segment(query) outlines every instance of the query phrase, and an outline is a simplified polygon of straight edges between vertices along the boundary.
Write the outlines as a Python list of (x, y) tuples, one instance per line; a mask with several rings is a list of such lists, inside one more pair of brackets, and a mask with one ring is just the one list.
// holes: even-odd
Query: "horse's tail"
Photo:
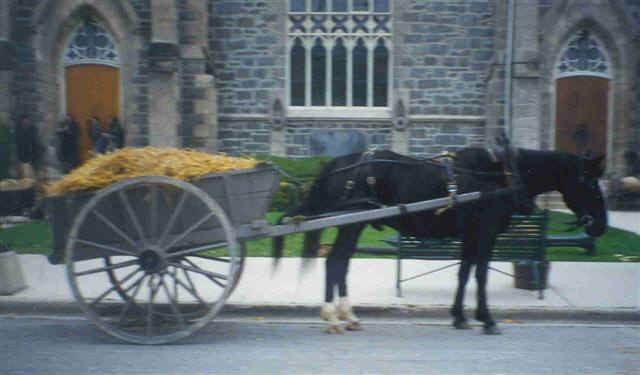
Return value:
[(304, 238), (304, 243), (302, 255), (303, 258), (310, 258), (316, 256), (320, 245), (320, 241), (322, 230), (316, 230), (310, 231), (305, 233)]
[[(285, 240), (284, 236), (276, 236), (272, 238), (272, 256), (274, 260), (274, 267), (276, 267), (279, 263), (280, 258), (283, 256), (283, 252)], [(304, 209), (301, 207), (298, 207), (288, 210), (277, 220), (276, 224), (282, 224), (285, 219), (293, 217), (300, 214)]]
[[(274, 259), (274, 265), (277, 265), (279, 261), (283, 254), (284, 242), (284, 236), (276, 236), (272, 238), (272, 256)], [(286, 212), (277, 220), (276, 224), (281, 224), (285, 218), (289, 216)]]

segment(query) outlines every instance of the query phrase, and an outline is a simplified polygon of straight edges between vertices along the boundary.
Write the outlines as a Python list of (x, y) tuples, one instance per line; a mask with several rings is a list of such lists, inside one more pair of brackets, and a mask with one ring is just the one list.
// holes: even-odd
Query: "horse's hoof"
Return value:
[(467, 321), (457, 321), (459, 322), (454, 322), (454, 324), (453, 324), (456, 329), (462, 330), (466, 330), (471, 329), (471, 327), (468, 323)]
[(349, 331), (358, 331), (362, 330), (362, 327), (359, 321), (351, 321), (346, 324), (345, 329)]
[(484, 334), (491, 335), (499, 335), (502, 333), (496, 324), (490, 326), (486, 326), (483, 328)]
[(334, 325), (328, 327), (327, 332), (329, 334), (338, 334), (342, 333), (342, 328), (341, 330), (340, 326)]

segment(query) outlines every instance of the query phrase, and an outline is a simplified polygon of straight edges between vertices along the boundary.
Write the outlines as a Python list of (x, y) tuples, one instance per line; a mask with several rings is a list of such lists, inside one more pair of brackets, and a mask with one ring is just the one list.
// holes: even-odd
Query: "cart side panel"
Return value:
[[(170, 232), (165, 235), (159, 222), (168, 222), (183, 192), (174, 190), (158, 190), (155, 209), (150, 209), (151, 194), (144, 184), (136, 184), (118, 194), (112, 194), (98, 203), (87, 216), (78, 234), (78, 238), (98, 244), (136, 252), (143, 243), (157, 243), (161, 240), (166, 244), (172, 244), (171, 249), (197, 246), (224, 241), (225, 236), (220, 224), (215, 216), (209, 218), (194, 231), (190, 231), (191, 226), (210, 215), (208, 211), (197, 199), (187, 199), (180, 214), (176, 216)], [(208, 175), (192, 182), (215, 200), (224, 210), (234, 226), (250, 223), (254, 220), (263, 218), (271, 203), (271, 199), (278, 185), (278, 175), (271, 166), (260, 166), (255, 169)], [(64, 252), (68, 235), (76, 216), (87, 202), (91, 199), (95, 192), (83, 192), (48, 198), (46, 206), (53, 237), (53, 251), (48, 260), (53, 264), (64, 263)], [(75, 251), (74, 260), (83, 260), (115, 254), (111, 251), (84, 244), (79, 251)], [(115, 231), (93, 212), (97, 212), (109, 222), (126, 225), (119, 225), (121, 233)], [(138, 213), (146, 213), (154, 211), (157, 220)], [(189, 235), (174, 243), (175, 239), (188, 231)]]
[(273, 168), (267, 167), (256, 168), (252, 173), (233, 173), (213, 175), (196, 181), (193, 183), (205, 191), (221, 205), (231, 220), (234, 226), (249, 223), (254, 220), (263, 218), (269, 207), (274, 193), (278, 185), (278, 176)]
[(52, 235), (52, 243), (53, 251), (48, 257), (51, 264), (59, 264), (64, 263), (64, 250), (66, 243), (68, 231), (72, 224), (75, 214), (79, 209), (84, 204), (91, 198), (91, 194), (85, 193), (73, 193), (62, 196), (58, 196), (47, 198), (44, 205), (50, 226)]

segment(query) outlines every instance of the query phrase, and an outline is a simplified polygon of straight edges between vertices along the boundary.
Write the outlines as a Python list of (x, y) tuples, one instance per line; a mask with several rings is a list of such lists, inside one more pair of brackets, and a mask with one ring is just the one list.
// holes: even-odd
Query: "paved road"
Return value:
[(566, 322), (502, 322), (503, 336), (484, 336), (478, 326), (469, 331), (456, 331), (442, 321), (386, 320), (369, 320), (364, 331), (332, 335), (325, 333), (323, 324), (311, 318), (279, 319), (258, 316), (222, 319), (210, 324), (193, 336), (179, 343), (159, 346), (142, 346), (125, 344), (103, 334), (82, 317), (66, 316), (44, 317), (0, 316), (0, 373), (5, 375), (108, 374), (413, 374), (640, 374), (640, 326), (633, 324), (576, 323)]

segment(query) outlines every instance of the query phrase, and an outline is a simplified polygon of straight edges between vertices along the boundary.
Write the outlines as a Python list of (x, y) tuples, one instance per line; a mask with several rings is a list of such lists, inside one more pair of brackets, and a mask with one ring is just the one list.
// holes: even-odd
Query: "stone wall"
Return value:
[[(164, 143), (239, 154), (272, 153), (297, 157), (310, 156), (309, 140), (313, 129), (356, 129), (365, 132), (372, 148), (388, 148), (423, 156), (471, 145), (485, 145), (504, 124), (504, 74), (507, 1), (485, 0), (393, 0), (392, 79), (390, 113), (376, 117), (302, 118), (287, 116), (286, 99), (286, 28), (287, 0), (256, 1), (236, 0), (115, 0), (108, 2), (96, 0), (26, 0), (9, 2), (2, 10), (3, 17), (10, 20), (10, 29), (0, 27), (0, 37), (5, 34), (19, 63), (0, 77), (10, 94), (1, 107), (4, 116), (13, 120), (27, 111), (44, 127), (51, 128), (64, 110), (61, 87), (63, 70), (50, 61), (59, 46), (53, 47), (78, 18), (69, 12), (81, 4), (107, 18), (122, 42), (118, 47), (126, 59), (122, 78), (122, 109), (128, 144), (138, 146), (158, 143), (160, 121), (171, 121)], [(550, 56), (565, 41), (559, 36), (541, 33), (551, 25), (566, 34), (582, 16), (581, 9), (602, 9), (619, 17), (597, 18), (605, 32), (610, 32), (619, 64), (631, 63), (622, 76), (616, 77), (613, 103), (615, 138), (621, 133), (626, 147), (639, 147), (640, 136), (640, 0), (613, 2), (593, 1), (590, 7), (569, 6), (574, 0), (537, 0), (518, 7), (516, 19), (513, 120), (516, 138), (527, 147), (551, 148), (554, 131)], [(156, 29), (155, 39), (166, 36), (173, 38), (172, 29), (175, 23), (175, 71), (158, 74), (149, 58), (149, 50), (154, 41), (154, 22), (166, 23), (167, 29)], [(158, 3), (175, 5), (175, 21), (154, 19), (153, 5)], [(621, 26), (608, 26), (608, 20), (624, 20), (631, 26), (625, 35), (617, 35)], [(167, 88), (174, 96), (163, 96), (168, 103), (159, 107), (156, 99)], [(611, 161), (616, 169), (621, 153), (617, 142)], [(155, 113), (174, 105), (170, 116)], [(407, 126), (405, 130), (397, 128), (399, 115)], [(58, 35), (47, 40), (48, 31)], [(133, 9), (133, 16), (122, 9)]]
[[(404, 150), (421, 154), (473, 144), (482, 144), (482, 122), (467, 127), (468, 118), (474, 121), (485, 116), (487, 81), (493, 59), (494, 47), (493, 1), (468, 0), (431, 2), (419, 0), (399, 0), (393, 2), (393, 49), (392, 108), (400, 99), (407, 110), (407, 120), (421, 134), (430, 134), (424, 139), (412, 141), (414, 134), (411, 130), (400, 132), (393, 130), (393, 118), (307, 119), (290, 118), (282, 131), (271, 132), (271, 111), (274, 100), (279, 99), (285, 102), (286, 31), (283, 26), (287, 2), (282, 0), (266, 2), (249, 2), (241, 0), (213, 0), (212, 7), (210, 47), (214, 62), (218, 98), (220, 151), (236, 154), (269, 152), (271, 142), (284, 143), (279, 149), (285, 156), (300, 157), (310, 155), (309, 140), (313, 129), (359, 129), (367, 133), (371, 148), (391, 148), (394, 141)], [(421, 118), (431, 116), (447, 121), (441, 136), (434, 138), (432, 132), (440, 132), (437, 125), (429, 124), (426, 128), (433, 128), (425, 133)], [(452, 118), (464, 118), (457, 122), (447, 122)], [(448, 133), (455, 126), (455, 134)]]
[(220, 115), (245, 114), (269, 114), (273, 99), (283, 91), (285, 86), (285, 67), (286, 63), (284, 29), (287, 0), (257, 1), (233, 0), (213, 0), (211, 4), (210, 31), (209, 46), (214, 64), (214, 72), (218, 94), (219, 111)]
[[(632, 115), (631, 126), (632, 130), (628, 148), (636, 150), (640, 150), (640, 45), (635, 51), (635, 65), (633, 83), (631, 88), (632, 94)], [(628, 13), (631, 18), (638, 27), (634, 32), (636, 41), (640, 44), (640, 1), (636, 0), (625, 0), (625, 4), (628, 8)]]
[(16, 1), (12, 2), (11, 14), (12, 25), (11, 30), (11, 40), (13, 44), (16, 62), (14, 66), (11, 89), (11, 94), (14, 100), (11, 116), (12, 120), (16, 121), (21, 115), (26, 113), (30, 114), (37, 124), (42, 121), (43, 115), (39, 107), (42, 98), (37, 86), (35, 51), (32, 47), (32, 43), (34, 31), (31, 22), (35, 5), (40, 2), (36, 0), (29, 1)]
[(423, 157), (429, 157), (446, 151), (450, 151), (454, 152), (459, 149), (466, 147), (483, 147), (485, 142), (485, 125), (484, 121), (454, 121), (436, 120), (434, 121), (415, 121), (409, 133), (409, 153), (416, 156)]
[(491, 1), (442, 1), (436, 2), (418, 0), (408, 1), (394, 1), (394, 80), (399, 98), (407, 98), (409, 115), (484, 115), (486, 103), (486, 83), (494, 53), (493, 43), (494, 27), (494, 8)]

